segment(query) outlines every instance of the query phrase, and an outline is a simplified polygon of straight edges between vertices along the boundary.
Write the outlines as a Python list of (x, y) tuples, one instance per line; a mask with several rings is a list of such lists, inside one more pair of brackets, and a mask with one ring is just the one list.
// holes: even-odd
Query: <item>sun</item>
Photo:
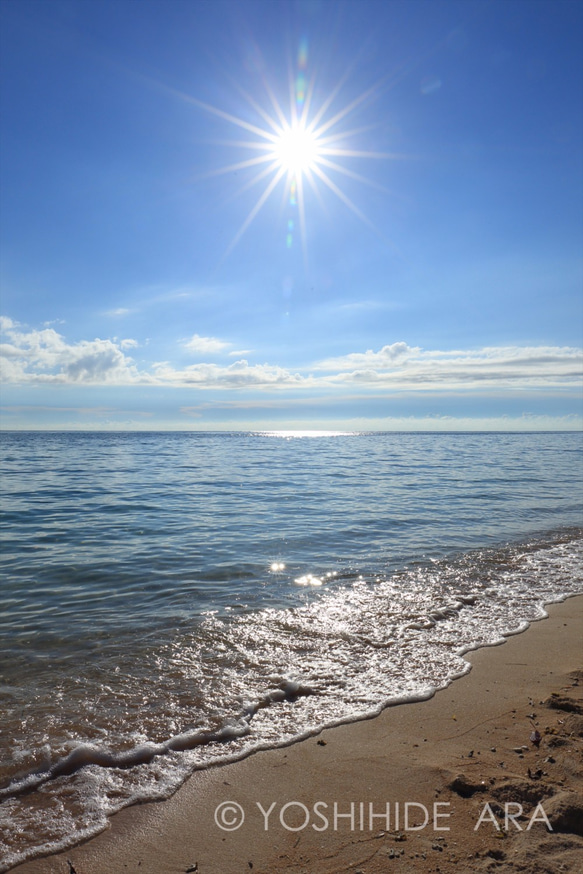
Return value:
[[(382, 187), (348, 167), (350, 159), (386, 159), (400, 157), (395, 154), (352, 148), (350, 144), (355, 137), (371, 128), (346, 129), (346, 119), (362, 105), (373, 100), (380, 92), (382, 82), (372, 86), (347, 103), (333, 110), (347, 77), (348, 72), (318, 106), (314, 106), (314, 80), (307, 80), (307, 48), (303, 43), (298, 54), (298, 69), (295, 78), (290, 71), (289, 86), (289, 108), (285, 112), (266, 78), (262, 79), (268, 98), (267, 108), (237, 84), (236, 88), (257, 116), (257, 123), (248, 120), (249, 111), (243, 119), (189, 95), (188, 101), (252, 135), (251, 139), (220, 142), (254, 155), (210, 172), (207, 176), (226, 174), (241, 170), (254, 170), (253, 174), (237, 192), (242, 193), (261, 183), (265, 186), (226, 250), (225, 256), (235, 247), (277, 187), (284, 184), (290, 206), (296, 210), (304, 258), (307, 263), (306, 189), (310, 188), (322, 203), (321, 189), (331, 192), (362, 221), (378, 234), (377, 228), (346, 194), (341, 185), (342, 176), (384, 191)], [(289, 229), (297, 224), (291, 219), (288, 223), (287, 246), (292, 244)]]
[(320, 152), (318, 138), (299, 121), (291, 126), (284, 128), (278, 138), (273, 145), (273, 159), (279, 166), (290, 174), (297, 176), (305, 175), (309, 171), (314, 170), (320, 157)]

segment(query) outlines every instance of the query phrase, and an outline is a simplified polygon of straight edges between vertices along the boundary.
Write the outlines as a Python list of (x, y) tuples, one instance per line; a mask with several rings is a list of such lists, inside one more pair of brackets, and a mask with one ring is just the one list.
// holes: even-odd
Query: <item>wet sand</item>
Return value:
[(523, 634), (512, 636), (502, 645), (466, 654), (473, 670), (427, 701), (388, 708), (377, 718), (335, 728), (286, 748), (260, 752), (239, 762), (195, 773), (170, 800), (127, 808), (112, 818), (108, 830), (74, 849), (15, 867), (16, 874), (245, 874), (279, 874), (359, 874), (426, 872), (526, 871), (530, 874), (580, 872), (583, 849), (583, 595), (548, 607), (549, 618), (535, 623)]

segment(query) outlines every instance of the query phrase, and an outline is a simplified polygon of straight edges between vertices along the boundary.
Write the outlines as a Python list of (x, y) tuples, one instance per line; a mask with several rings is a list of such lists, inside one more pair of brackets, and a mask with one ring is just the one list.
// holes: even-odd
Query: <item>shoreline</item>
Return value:
[[(532, 872), (575, 871), (583, 849), (583, 775), (578, 754), (583, 748), (583, 654), (580, 641), (583, 627), (583, 594), (544, 606), (549, 617), (532, 622), (525, 631), (509, 635), (502, 644), (468, 651), (464, 656), (473, 668), (427, 700), (389, 706), (376, 717), (340, 725), (290, 745), (258, 752), (238, 761), (194, 773), (170, 799), (128, 807), (113, 816), (108, 829), (74, 848), (22, 863), (11, 870), (20, 874), (70, 874), (69, 860), (77, 874), (114, 874), (118, 872), (223, 874), (292, 872), (298, 874), (337, 874), (348, 871), (376, 874), (388, 870), (412, 872), (486, 870), (504, 863), (504, 870), (527, 869)], [(539, 746), (530, 739), (534, 730), (542, 737)], [(242, 811), (246, 818), (240, 828), (234, 828)]]

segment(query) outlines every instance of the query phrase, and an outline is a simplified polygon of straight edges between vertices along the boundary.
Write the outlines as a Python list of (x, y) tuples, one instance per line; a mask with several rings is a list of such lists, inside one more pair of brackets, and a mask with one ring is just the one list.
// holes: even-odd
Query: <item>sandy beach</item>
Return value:
[(78, 847), (16, 867), (17, 874), (195, 874), (274, 874), (285, 871), (300, 874), (484, 871), (579, 872), (583, 851), (583, 595), (548, 607), (549, 618), (532, 624), (526, 632), (508, 638), (504, 644), (466, 654), (473, 670), (427, 701), (388, 708), (377, 718), (331, 729), (287, 748), (260, 752), (236, 763), (195, 773), (170, 800), (127, 808), (112, 818), (108, 830)]

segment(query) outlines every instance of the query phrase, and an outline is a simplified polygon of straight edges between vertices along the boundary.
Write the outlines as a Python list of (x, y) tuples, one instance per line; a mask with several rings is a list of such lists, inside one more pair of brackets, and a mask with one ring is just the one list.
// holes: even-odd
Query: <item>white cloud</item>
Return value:
[(216, 338), (210, 337), (202, 337), (195, 333), (190, 340), (184, 342), (185, 348), (197, 354), (207, 355), (214, 355), (223, 351), (229, 348), (231, 344)]
[(113, 317), (122, 317), (130, 314), (131, 310), (123, 307), (119, 307), (105, 312), (105, 315)]
[(383, 346), (379, 352), (368, 351), (364, 353), (351, 353), (345, 356), (325, 360), (315, 365), (314, 369), (327, 371), (344, 370), (352, 370), (356, 368), (385, 368), (397, 362), (403, 361), (410, 356), (420, 352), (418, 348), (409, 347), (405, 342), (396, 342), (395, 344)]
[(167, 361), (154, 365), (154, 376), (159, 383), (186, 385), (209, 389), (214, 388), (251, 388), (304, 387), (311, 384), (310, 380), (297, 373), (294, 374), (276, 365), (250, 365), (244, 358), (227, 366), (223, 366), (207, 363), (192, 365), (181, 370), (175, 370)]
[[(125, 352), (139, 345), (134, 339), (96, 339), (70, 343), (52, 328), (26, 330), (9, 318), (0, 318), (4, 342), (0, 346), (0, 372), (5, 383), (130, 385), (135, 383), (215, 390), (324, 390), (345, 398), (348, 392), (359, 393), (363, 391), (379, 393), (423, 390), (431, 392), (576, 388), (583, 377), (583, 352), (572, 347), (489, 347), (471, 350), (424, 350), (401, 341), (383, 347), (377, 351), (356, 352), (320, 361), (293, 371), (272, 363), (250, 364), (244, 356), (227, 365), (203, 362), (178, 369), (169, 361), (156, 362), (141, 371)], [(202, 354), (212, 355), (230, 345), (222, 340), (194, 335), (187, 345)]]
[(82, 383), (105, 384), (125, 384), (140, 381), (149, 381), (149, 376), (139, 373), (129, 357), (125, 356), (122, 350), (124, 340), (119, 343), (109, 340), (98, 339), (70, 344), (51, 327), (40, 330), (21, 330), (13, 320), (3, 318), (0, 327), (10, 342), (0, 345), (0, 374), (4, 383), (40, 383), (67, 384)]
[(295, 373), (272, 364), (251, 365), (244, 358), (228, 366), (204, 363), (177, 370), (168, 361), (155, 366), (153, 375), (157, 381), (168, 384), (193, 385), (201, 388), (298, 389), (318, 388), (335, 389), (360, 388), (391, 391), (416, 390), (440, 391), (449, 390), (487, 389), (553, 388), (574, 385), (583, 377), (583, 355), (581, 350), (565, 347), (493, 347), (475, 350), (448, 351), (424, 350), (400, 342), (384, 346), (379, 352), (351, 353), (341, 358), (327, 359)]
[[(480, 416), (471, 417), (457, 416), (398, 416), (376, 417), (368, 416), (327, 418), (315, 416), (296, 415), (291, 408), (289, 418), (268, 419), (268, 430), (273, 433), (303, 436), (320, 432), (324, 433), (343, 432), (347, 433), (364, 431), (409, 432), (449, 432), (453, 431), (484, 432), (511, 431), (515, 432), (532, 431), (581, 431), (582, 417), (573, 415), (555, 416), (550, 415)], [(206, 430), (211, 424), (213, 430), (233, 430), (233, 420), (225, 421), (221, 418), (216, 419), (194, 408), (184, 407), (179, 411), (195, 423), (202, 418)], [(262, 415), (263, 407), (249, 408), (249, 414), (257, 414), (252, 418), (236, 418), (236, 429), (246, 431), (266, 431), (266, 418)]]
[(489, 347), (473, 350), (424, 350), (399, 342), (383, 348), (377, 352), (352, 353), (342, 357), (325, 360), (314, 365), (313, 370), (333, 372), (327, 381), (335, 383), (349, 383), (396, 389), (447, 389), (497, 387), (553, 387), (569, 385), (581, 380), (583, 373), (583, 350), (569, 347)]

